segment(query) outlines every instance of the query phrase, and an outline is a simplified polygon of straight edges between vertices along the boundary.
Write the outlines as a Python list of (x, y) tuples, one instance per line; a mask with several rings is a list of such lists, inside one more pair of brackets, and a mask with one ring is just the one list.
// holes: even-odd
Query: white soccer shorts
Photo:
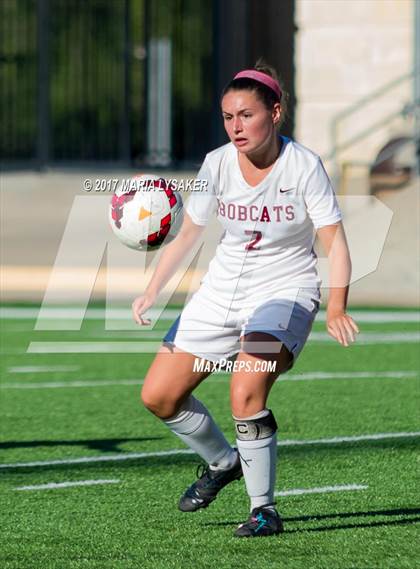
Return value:
[(277, 340), (283, 343), (293, 356), (293, 365), (304, 346), (311, 330), (314, 319), (319, 309), (320, 297), (318, 288), (282, 291), (274, 298), (259, 301), (255, 306), (241, 307), (233, 302), (229, 305), (220, 301), (206, 285), (201, 285), (167, 333), (163, 340), (164, 345), (175, 346), (198, 357), (214, 362), (231, 358), (240, 351), (240, 337), (250, 332), (265, 332), (276, 338), (273, 343), (258, 344), (258, 351), (272, 353), (279, 348)]

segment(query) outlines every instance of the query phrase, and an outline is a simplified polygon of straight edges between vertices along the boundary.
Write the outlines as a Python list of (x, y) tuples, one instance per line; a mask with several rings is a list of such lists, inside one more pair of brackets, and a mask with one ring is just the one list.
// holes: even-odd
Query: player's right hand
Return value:
[(142, 316), (154, 303), (157, 295), (147, 292), (143, 295), (135, 298), (132, 304), (132, 310), (133, 318), (136, 323), (140, 325), (150, 325), (151, 323), (150, 319), (144, 318)]

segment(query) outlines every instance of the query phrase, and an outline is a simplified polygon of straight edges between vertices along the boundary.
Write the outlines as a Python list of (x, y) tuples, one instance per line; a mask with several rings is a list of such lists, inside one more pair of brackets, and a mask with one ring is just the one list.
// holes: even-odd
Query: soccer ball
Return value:
[(109, 220), (114, 233), (122, 243), (131, 248), (143, 251), (156, 249), (172, 240), (176, 235), (182, 223), (183, 213), (181, 195), (175, 191), (172, 184), (159, 177), (151, 175), (140, 175), (120, 184), (112, 198), (109, 210)]

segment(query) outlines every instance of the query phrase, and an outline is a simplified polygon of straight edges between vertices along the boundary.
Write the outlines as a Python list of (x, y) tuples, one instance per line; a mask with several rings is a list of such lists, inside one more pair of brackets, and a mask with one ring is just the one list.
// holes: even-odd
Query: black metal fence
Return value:
[(38, 72), (37, 51), (37, 16), (36, 5), (34, 1), (19, 2), (6, 1), (0, 3), (0, 78), (1, 100), (0, 133), (0, 150), (2, 158), (8, 160), (18, 159), (25, 160), (34, 160), (37, 150), (37, 76)]
[(205, 152), (224, 141), (218, 111), (218, 95), (222, 86), (238, 68), (252, 64), (260, 54), (282, 70), (289, 88), (293, 86), (293, 0), (201, 0), (41, 0), (0, 0), (0, 156), (3, 165), (42, 167), (53, 164), (95, 163), (148, 164), (171, 166), (200, 161)]

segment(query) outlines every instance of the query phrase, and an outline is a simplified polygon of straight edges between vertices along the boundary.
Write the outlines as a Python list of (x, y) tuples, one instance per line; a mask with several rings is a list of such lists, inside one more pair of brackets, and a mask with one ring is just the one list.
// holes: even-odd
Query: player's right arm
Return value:
[(132, 312), (135, 322), (141, 325), (151, 324), (149, 320), (143, 318), (142, 316), (154, 303), (160, 292), (175, 273), (180, 263), (187, 253), (196, 242), (204, 230), (205, 226), (194, 223), (188, 213), (184, 211), (184, 219), (180, 230), (178, 234), (172, 242), (165, 246), (151, 280), (144, 294), (135, 298), (132, 304)]

